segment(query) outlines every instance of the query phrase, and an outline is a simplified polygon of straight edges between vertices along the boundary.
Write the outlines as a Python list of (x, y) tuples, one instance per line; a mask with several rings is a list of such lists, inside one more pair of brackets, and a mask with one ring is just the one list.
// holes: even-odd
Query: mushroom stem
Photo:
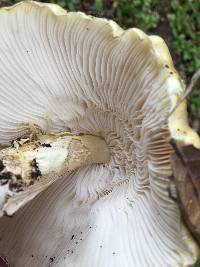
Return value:
[(94, 163), (106, 163), (109, 159), (109, 151), (104, 140), (99, 137), (87, 135), (75, 136), (65, 132), (64, 133), (54, 134), (39, 134), (34, 142), (30, 138), (20, 139), (13, 142), (12, 147), (7, 148), (0, 151), (0, 217), (4, 214), (12, 215), (21, 207), (61, 177), (69, 175), (70, 173), (78, 168)]

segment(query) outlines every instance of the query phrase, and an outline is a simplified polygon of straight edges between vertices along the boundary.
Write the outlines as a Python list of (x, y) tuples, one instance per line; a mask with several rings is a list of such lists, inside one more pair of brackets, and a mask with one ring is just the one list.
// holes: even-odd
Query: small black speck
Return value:
[(5, 172), (0, 175), (0, 180), (10, 180), (12, 177), (12, 173), (10, 172)]
[(14, 147), (14, 140), (10, 140), (12, 141), (10, 142), (12, 147)]
[(71, 253), (72, 255), (74, 251), (72, 249)]
[(93, 227), (90, 226), (89, 228), (91, 229)]
[(50, 262), (53, 262), (54, 260), (54, 258), (52, 256), (50, 259)]
[(22, 178), (20, 174), (19, 174), (15, 175), (15, 176), (17, 180), (21, 180)]
[(2, 171), (5, 167), (2, 160), (0, 160), (0, 171)]
[(100, 248), (102, 248), (102, 245), (100, 245)]
[(9, 185), (9, 189), (16, 192), (20, 192), (24, 190), (22, 187), (22, 184), (18, 183), (12, 183), (12, 181)]
[(35, 256), (31, 255), (32, 258)]
[(84, 239), (80, 238), (81, 241)]
[(39, 170), (34, 170), (36, 171), (32, 171), (30, 175), (31, 175), (31, 178), (39, 178), (37, 177), (41, 176), (41, 171)]
[(78, 241), (76, 241), (76, 244), (78, 244)]
[(32, 179), (29, 183), (29, 185), (33, 185), (34, 183), (34, 181)]
[(75, 236), (76, 235), (72, 235), (71, 238), (71, 240), (73, 240)]
[(1, 180), (0, 185), (4, 185), (8, 183), (8, 180)]
[(43, 143), (45, 144), (41, 144), (42, 147), (51, 147), (51, 144), (47, 144)]
[(168, 68), (170, 67), (166, 64), (165, 67)]
[(20, 192), (24, 191), (24, 189), (20, 187), (21, 188), (17, 188), (16, 191), (16, 192)]
[(32, 168), (33, 167), (37, 167), (37, 163), (35, 158), (34, 158), (31, 163)]
[(88, 26), (86, 29), (89, 30)]
[(117, 253), (114, 252), (111, 254), (115, 255)]
[(33, 179), (34, 177), (34, 179), (39, 177), (40, 175), (41, 177), (41, 171), (40, 171), (38, 166), (37, 163), (36, 159), (33, 159), (31, 163), (31, 165), (34, 169), (30, 174)]
[(172, 73), (174, 72), (170, 72), (170, 75), (174, 74)]
[(81, 234), (83, 233), (82, 231)]

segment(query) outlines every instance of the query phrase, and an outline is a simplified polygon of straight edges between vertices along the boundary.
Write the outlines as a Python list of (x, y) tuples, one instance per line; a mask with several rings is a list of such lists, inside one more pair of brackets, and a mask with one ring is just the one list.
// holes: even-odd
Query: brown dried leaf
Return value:
[(187, 226), (193, 235), (196, 240), (200, 243), (200, 150), (197, 149), (190, 145), (189, 146), (179, 147), (176, 146), (175, 153), (171, 156), (171, 161), (173, 172), (173, 177), (175, 182), (177, 193), (177, 198), (180, 209), (184, 220)]

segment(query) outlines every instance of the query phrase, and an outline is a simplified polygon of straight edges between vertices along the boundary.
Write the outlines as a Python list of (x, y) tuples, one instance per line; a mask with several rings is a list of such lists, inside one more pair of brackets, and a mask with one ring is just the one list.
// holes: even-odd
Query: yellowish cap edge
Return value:
[[(175, 107), (180, 100), (185, 90), (185, 85), (181, 80), (174, 67), (172, 59), (170, 54), (168, 48), (163, 39), (157, 36), (149, 36), (150, 39), (155, 52), (159, 58), (159, 61), (164, 65), (162, 66), (167, 66), (169, 75), (166, 81), (166, 85), (171, 102), (171, 111)], [(187, 105), (186, 101), (182, 101), (178, 106), (169, 118), (168, 123), (169, 130), (172, 138), (184, 145), (188, 145), (190, 144), (195, 147), (200, 149), (200, 138), (196, 132), (190, 127), (188, 122)]]

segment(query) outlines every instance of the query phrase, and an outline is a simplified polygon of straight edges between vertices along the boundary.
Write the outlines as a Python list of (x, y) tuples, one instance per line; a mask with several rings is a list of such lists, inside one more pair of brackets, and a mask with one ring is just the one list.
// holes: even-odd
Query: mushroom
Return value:
[[(185, 87), (174, 68), (169, 52), (163, 40), (156, 36), (148, 36), (140, 30), (134, 28), (124, 31), (115, 22), (86, 15), (80, 12), (67, 12), (56, 5), (39, 3), (28, 1), (0, 10), (0, 143), (4, 146), (9, 146), (11, 141), (24, 136), (27, 132), (27, 125), (36, 125), (46, 133), (60, 135), (67, 130), (73, 135), (81, 134), (99, 136), (105, 140), (110, 152), (110, 159), (108, 163), (88, 165), (69, 174), (63, 175), (18, 209), (12, 217), (4, 216), (0, 219), (0, 251), (2, 256), (7, 257), (11, 265), (18, 267), (48, 266), (89, 267), (131, 267), (167, 267), (190, 266), (195, 262), (199, 248), (182, 221), (177, 203), (170, 196), (168, 189), (175, 186), (169, 177), (173, 173), (169, 158), (173, 151), (169, 141), (173, 137), (179, 144), (191, 144), (200, 149), (200, 138), (189, 126), (187, 120), (186, 101), (181, 102), (172, 114), (170, 113), (184, 94)], [(94, 149), (94, 154), (99, 153)]]

